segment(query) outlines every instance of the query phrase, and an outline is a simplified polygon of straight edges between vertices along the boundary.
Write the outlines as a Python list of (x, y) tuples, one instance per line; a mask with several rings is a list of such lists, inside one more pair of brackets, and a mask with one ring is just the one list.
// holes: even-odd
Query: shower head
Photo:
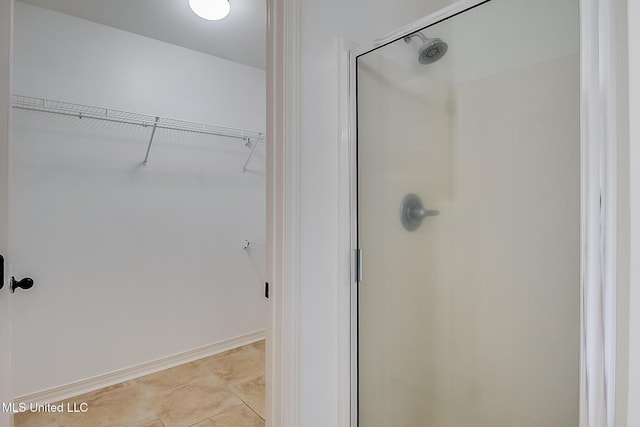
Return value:
[(420, 47), (419, 52), (418, 59), (421, 64), (431, 64), (437, 61), (443, 57), (446, 53), (448, 49), (448, 46), (445, 42), (438, 38), (433, 38), (435, 39), (430, 39)]
[(404, 42), (409, 43), (413, 37), (418, 37), (423, 41), (423, 45), (419, 48), (418, 60), (420, 64), (431, 64), (439, 60), (447, 53), (448, 45), (439, 38), (428, 38), (420, 32), (417, 32), (404, 37)]

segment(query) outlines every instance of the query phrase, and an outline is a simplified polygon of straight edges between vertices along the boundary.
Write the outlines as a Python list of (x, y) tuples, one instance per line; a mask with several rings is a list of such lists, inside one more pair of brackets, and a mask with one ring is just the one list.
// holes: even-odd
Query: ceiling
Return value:
[(266, 8), (264, 0), (230, 0), (231, 11), (225, 19), (218, 21), (207, 21), (195, 15), (190, 9), (187, 0), (37, 0), (20, 0), (24, 2), (119, 29), (255, 67), (265, 69), (266, 21)]

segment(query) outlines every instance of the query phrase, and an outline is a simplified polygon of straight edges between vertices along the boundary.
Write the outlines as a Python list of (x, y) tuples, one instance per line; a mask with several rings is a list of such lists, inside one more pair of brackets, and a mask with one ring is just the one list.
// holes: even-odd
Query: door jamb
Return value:
[(266, 348), (266, 427), (298, 427), (298, 365), (299, 361), (298, 340), (298, 277), (299, 163), (300, 92), (299, 9), (298, 0), (267, 0), (267, 236), (266, 242), (267, 256), (267, 280), (270, 285)]

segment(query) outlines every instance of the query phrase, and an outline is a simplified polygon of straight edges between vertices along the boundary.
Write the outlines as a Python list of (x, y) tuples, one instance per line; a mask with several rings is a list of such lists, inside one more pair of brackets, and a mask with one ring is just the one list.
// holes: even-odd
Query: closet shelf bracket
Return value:
[(243, 244), (243, 249), (247, 249), (251, 247), (264, 248), (266, 247), (265, 243), (261, 242), (252, 241), (248, 240), (245, 240)]
[(144, 160), (142, 164), (146, 166), (147, 164), (148, 166), (148, 160), (150, 151), (153, 141), (160, 117), (156, 116), (155, 118), (155, 122), (154, 122), (151, 134), (146, 153)]
[(252, 141), (252, 139), (248, 137), (245, 146), (250, 149), (250, 152), (247, 159), (244, 164), (243, 169), (243, 173), (247, 173), (247, 167), (251, 159), (255, 152), (260, 139), (256, 139)]

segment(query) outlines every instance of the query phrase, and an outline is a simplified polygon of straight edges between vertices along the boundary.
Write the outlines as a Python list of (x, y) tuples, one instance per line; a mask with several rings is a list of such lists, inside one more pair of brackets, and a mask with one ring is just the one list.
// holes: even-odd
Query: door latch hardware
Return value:
[(1, 290), (4, 286), (4, 258), (1, 254), (0, 256), (0, 288)]
[(14, 293), (16, 288), (20, 288), (26, 290), (27, 290), (33, 287), (34, 283), (33, 279), (27, 277), (22, 279), (18, 281), (16, 281), (15, 277), (12, 276), (11, 281), (11, 289), (12, 293)]

